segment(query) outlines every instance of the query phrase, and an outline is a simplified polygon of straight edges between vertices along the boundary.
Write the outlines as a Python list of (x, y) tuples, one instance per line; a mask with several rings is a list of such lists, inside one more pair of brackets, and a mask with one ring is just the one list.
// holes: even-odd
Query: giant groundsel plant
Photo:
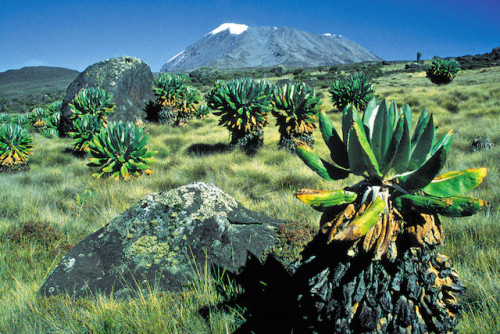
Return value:
[[(330, 151), (331, 162), (322, 159), (304, 143), (297, 142), (297, 154), (317, 174), (329, 181), (344, 179), (353, 174), (364, 178), (355, 185), (339, 190), (319, 190), (303, 189), (296, 192), (296, 198), (323, 212), (319, 240), (341, 260), (325, 259), (327, 269), (316, 276), (305, 269), (311, 293), (304, 299), (315, 305), (315, 315), (309, 315), (309, 319), (324, 319), (312, 326), (327, 326), (333, 332), (352, 332), (367, 319), (372, 319), (367, 329), (383, 328), (381, 332), (407, 330), (418, 333), (452, 331), (455, 324), (454, 316), (459, 307), (455, 294), (463, 290), (457, 274), (444, 255), (436, 253), (435, 246), (441, 244), (443, 232), (438, 215), (454, 217), (469, 216), (481, 210), (487, 203), (482, 200), (466, 197), (465, 193), (477, 187), (488, 173), (486, 168), (467, 169), (439, 174), (449, 153), (453, 130), (437, 138), (433, 117), (425, 109), (420, 115), (415, 130), (411, 133), (412, 113), (409, 107), (399, 108), (393, 103), (371, 99), (362, 117), (356, 108), (351, 105), (344, 110), (342, 117), (342, 133), (338, 133), (332, 122), (322, 111), (319, 115), (320, 130)], [(408, 291), (396, 287), (403, 284), (412, 284)], [(328, 303), (339, 306), (334, 309), (327, 307)], [(353, 291), (351, 283), (360, 288)], [(334, 289), (329, 294), (322, 289)], [(372, 299), (376, 295), (386, 299)], [(405, 313), (411, 321), (404, 321)], [(329, 288), (320, 284), (322, 279)], [(317, 261), (312, 256), (308, 261)]]

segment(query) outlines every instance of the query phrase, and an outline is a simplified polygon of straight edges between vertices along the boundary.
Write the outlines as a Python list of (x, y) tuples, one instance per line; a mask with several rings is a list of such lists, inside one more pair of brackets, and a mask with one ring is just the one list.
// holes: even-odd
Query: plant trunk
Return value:
[(437, 252), (437, 246), (441, 241), (434, 238), (436, 232), (429, 226), (440, 228), (440, 223), (436, 216), (417, 215), (405, 223), (402, 230), (395, 239), (391, 252), (375, 261), (373, 254), (362, 251), (362, 241), (354, 242), (344, 242), (338, 241), (328, 244), (328, 234), (319, 233), (302, 254), (302, 260), (294, 264), (290, 268), (296, 285), (299, 308), (306, 326), (311, 332), (324, 333), (444, 333), (455, 332), (456, 315), (460, 307), (455, 296), (462, 294), (464, 290), (457, 273), (452, 267), (448, 258)]
[(293, 154), (297, 153), (296, 152), (296, 146), (294, 140), (297, 139), (305, 143), (310, 147), (312, 148), (314, 143), (314, 139), (313, 139), (311, 134), (301, 133), (303, 134), (294, 134), (284, 135), (282, 134), (278, 143), (278, 147), (281, 149), (285, 149), (289, 152)]
[(231, 144), (240, 148), (248, 155), (253, 155), (263, 146), (264, 140), (264, 133), (262, 128), (257, 128), (251, 132), (242, 132), (244, 133), (236, 132), (232, 132)]

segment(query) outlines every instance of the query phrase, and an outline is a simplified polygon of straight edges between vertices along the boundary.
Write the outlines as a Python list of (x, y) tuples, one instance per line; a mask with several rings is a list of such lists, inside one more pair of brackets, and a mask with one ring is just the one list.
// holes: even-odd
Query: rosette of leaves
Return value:
[(62, 101), (58, 100), (60, 101), (55, 101), (46, 106), (46, 109), (50, 115), (51, 114), (58, 112), (60, 113), (62, 108)]
[(42, 131), (47, 125), (47, 121), (46, 118), (48, 117), (48, 113), (45, 109), (40, 107), (37, 107), (33, 109), (29, 115), (29, 119), (32, 126), (36, 128), (38, 131)]
[(177, 93), (175, 109), (177, 110), (177, 116), (175, 121), (175, 125), (180, 126), (185, 124), (192, 118), (193, 118), (197, 108), (201, 100), (201, 98), (199, 90), (191, 86), (187, 85), (182, 85), (179, 89)]
[(107, 123), (107, 116), (114, 112), (116, 105), (112, 102), (113, 94), (107, 92), (103, 89), (92, 87), (83, 89), (76, 94), (72, 102), (69, 106), (73, 114), (71, 118), (77, 119), (86, 114), (91, 114), (99, 118), (105, 127)]
[(276, 118), (279, 129), (280, 139), (278, 146), (295, 153), (295, 148), (294, 139), (298, 139), (306, 143), (311, 147), (314, 142), (311, 135), (316, 127), (317, 115), (321, 108), (322, 103), (320, 96), (316, 95), (315, 90), (303, 83), (291, 83), (277, 88), (275, 93), (271, 102), (273, 107), (272, 113)]
[(210, 107), (209, 109), (206, 103), (203, 104), (201, 104), (196, 110), (194, 114), (194, 115), (197, 119), (201, 119), (209, 117), (210, 113)]
[(98, 178), (103, 176), (107, 176), (116, 180), (122, 179), (127, 180), (133, 177), (139, 177), (142, 173), (151, 174), (152, 172), (149, 166), (152, 162), (151, 157), (158, 153), (155, 151), (148, 151), (146, 147), (149, 138), (149, 134), (145, 134), (142, 128), (134, 126), (131, 122), (124, 123), (120, 122), (109, 122), (106, 128), (102, 127), (99, 133), (95, 135), (89, 145), (89, 152), (91, 156), (89, 166), (95, 168), (96, 172), (91, 175)]
[(373, 86), (363, 72), (355, 72), (334, 82), (328, 91), (331, 95), (331, 100), (336, 107), (341, 111), (349, 104), (353, 104), (356, 108), (361, 110), (365, 108), (367, 104), (374, 96), (374, 90)]
[(249, 154), (255, 153), (259, 147), (263, 145), (263, 129), (268, 123), (268, 113), (272, 107), (270, 101), (276, 87), (266, 80), (257, 80), (246, 78), (222, 82), (217, 82), (215, 86), (208, 95), (207, 103), (210, 108), (215, 109), (214, 114), (220, 117), (219, 125), (225, 126), (231, 133), (231, 144), (242, 147)]
[(98, 133), (102, 125), (101, 120), (97, 117), (91, 114), (86, 114), (81, 117), (77, 119), (73, 122), (73, 130), (67, 134), (74, 139), (74, 148), (77, 155), (83, 155), (89, 151), (89, 145), (92, 140), (93, 136)]
[(461, 69), (459, 63), (454, 59), (445, 60), (447, 59), (436, 58), (427, 69), (426, 74), (429, 79), (435, 84), (447, 84), (451, 82)]
[(373, 98), (362, 117), (355, 107), (350, 106), (344, 110), (342, 117), (342, 134), (338, 133), (330, 119), (321, 111), (319, 115), (320, 130), (330, 151), (331, 162), (322, 159), (305, 144), (298, 142), (297, 155), (317, 174), (329, 181), (344, 179), (353, 174), (364, 178), (359, 183), (341, 190), (321, 190), (301, 189), (296, 194), (297, 198), (323, 213), (320, 232), (304, 255), (303, 264), (297, 266), (296, 277), (308, 288), (299, 297), (306, 318), (313, 319), (308, 325), (314, 328), (334, 332), (378, 331), (383, 332), (452, 332), (456, 323), (455, 315), (459, 309), (457, 297), (464, 289), (446, 256), (437, 253), (436, 247), (442, 242), (443, 230), (438, 216), (461, 217), (475, 214), (488, 204), (484, 201), (465, 196), (467, 192), (478, 186), (487, 174), (487, 168), (467, 169), (439, 174), (449, 153), (453, 130), (437, 139), (433, 117), (424, 109), (419, 118), (415, 130), (411, 135), (412, 114), (409, 105), (399, 110), (395, 103), (387, 103), (384, 99), (380, 104)]
[(33, 146), (33, 137), (29, 134), (27, 130), (16, 124), (10, 124), (6, 123), (0, 125), (0, 171), (14, 171), (26, 169), (28, 160), (27, 156), (32, 154)]
[(182, 75), (176, 74), (166, 74), (162, 73), (154, 82), (153, 87), (154, 94), (158, 96), (157, 103), (162, 106), (168, 106), (175, 107), (178, 102), (178, 95), (182, 87), (185, 86), (186, 77)]
[(53, 129), (58, 129), (59, 123), (60, 123), (61, 113), (60, 111), (58, 111), (51, 113), (47, 118), (47, 127)]

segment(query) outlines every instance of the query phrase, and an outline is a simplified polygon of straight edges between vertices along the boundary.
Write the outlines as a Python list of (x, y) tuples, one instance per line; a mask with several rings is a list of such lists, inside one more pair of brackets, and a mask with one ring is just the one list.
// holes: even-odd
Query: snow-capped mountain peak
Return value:
[(248, 29), (248, 26), (243, 24), (229, 23), (224, 23), (206, 35), (214, 35), (221, 32), (229, 29), (230, 34), (239, 35)]

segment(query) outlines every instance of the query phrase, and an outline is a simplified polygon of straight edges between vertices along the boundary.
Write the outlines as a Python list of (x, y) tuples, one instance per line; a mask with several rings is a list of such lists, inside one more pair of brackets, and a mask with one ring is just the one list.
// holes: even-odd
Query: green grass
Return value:
[[(155, 174), (124, 182), (93, 179), (84, 159), (75, 157), (65, 150), (73, 146), (71, 139), (48, 139), (36, 134), (34, 154), (30, 157), (31, 171), (17, 174), (0, 174), (0, 333), (32, 333), (39, 332), (70, 333), (159, 333), (225, 333), (233, 331), (243, 319), (239, 309), (227, 314), (213, 307), (225, 296), (216, 287), (216, 283), (202, 271), (193, 287), (182, 294), (161, 293), (154, 290), (127, 300), (119, 300), (98, 296), (75, 300), (68, 297), (40, 298), (36, 294), (46, 276), (68, 250), (90, 233), (98, 229), (149, 193), (168, 190), (193, 182), (201, 181), (214, 184), (249, 208), (276, 218), (295, 221), (317, 227), (320, 214), (294, 198), (293, 191), (301, 188), (338, 189), (354, 183), (354, 178), (337, 182), (327, 182), (312, 172), (296, 157), (277, 149), (279, 135), (273, 119), (265, 130), (265, 146), (251, 159), (238, 150), (203, 154), (189, 153), (195, 145), (224, 145), (230, 141), (227, 129), (217, 126), (218, 120), (213, 115), (203, 120), (196, 120), (181, 128), (149, 125), (151, 137), (148, 148), (158, 151), (151, 168)], [(449, 86), (436, 86), (426, 78), (424, 72), (394, 74), (378, 78), (375, 87), (376, 94), (394, 100), (400, 105), (410, 103), (416, 119), (424, 107), (435, 116), (439, 134), (456, 129), (446, 171), (485, 166), (490, 169), (485, 181), (471, 195), (489, 201), (489, 209), (467, 219), (443, 219), (445, 238), (443, 253), (448, 254), (468, 288), (463, 301), (465, 311), (460, 315), (459, 330), (464, 333), (500, 333), (500, 237), (499, 213), (500, 109), (500, 66), (484, 70), (462, 71)], [(475, 135), (488, 136), (495, 146), (490, 150), (471, 153), (469, 147)], [(340, 129), (340, 113), (334, 112), (328, 94), (323, 90), (325, 109)], [(329, 153), (318, 131), (313, 136), (316, 142), (315, 149), (326, 158)], [(204, 307), (210, 310), (205, 318), (198, 311)], [(234, 287), (226, 286), (228, 295), (234, 293)]]

